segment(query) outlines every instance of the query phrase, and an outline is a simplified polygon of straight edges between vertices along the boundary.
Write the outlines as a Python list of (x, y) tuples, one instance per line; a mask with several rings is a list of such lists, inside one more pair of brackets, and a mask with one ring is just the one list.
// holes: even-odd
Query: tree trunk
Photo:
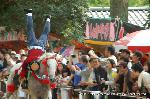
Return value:
[(128, 20), (128, 0), (110, 0), (110, 16), (113, 18), (117, 17), (117, 16), (123, 20), (127, 22)]

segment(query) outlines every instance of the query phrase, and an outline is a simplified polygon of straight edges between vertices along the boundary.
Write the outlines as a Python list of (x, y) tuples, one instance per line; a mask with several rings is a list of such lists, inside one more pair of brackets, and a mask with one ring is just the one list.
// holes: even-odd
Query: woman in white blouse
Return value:
[(115, 77), (117, 74), (117, 69), (115, 67), (115, 61), (112, 59), (108, 59), (107, 61), (109, 62), (106, 64), (107, 74), (108, 81), (102, 80), (101, 83), (106, 83), (104, 84), (110, 86), (108, 87), (108, 91), (111, 91), (116, 87), (114, 86), (115, 82), (114, 84), (115, 80), (114, 82)]

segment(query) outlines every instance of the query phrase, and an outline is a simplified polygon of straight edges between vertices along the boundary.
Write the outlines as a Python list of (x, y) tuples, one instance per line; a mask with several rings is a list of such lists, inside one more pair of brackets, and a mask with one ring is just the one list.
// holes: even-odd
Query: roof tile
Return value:
[[(148, 19), (147, 15), (148, 17), (148, 7), (129, 7), (128, 10), (128, 21), (129, 23), (143, 27), (143, 26), (146, 22)], [(87, 12), (87, 15), (91, 18), (109, 18), (110, 12), (110, 8), (108, 7), (91, 7), (90, 9), (89, 7), (89, 12)]]

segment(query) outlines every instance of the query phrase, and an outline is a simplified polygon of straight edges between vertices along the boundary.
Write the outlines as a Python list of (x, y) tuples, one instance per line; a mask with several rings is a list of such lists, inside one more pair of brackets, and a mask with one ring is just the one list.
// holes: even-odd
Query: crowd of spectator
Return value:
[[(132, 52), (126, 49), (121, 49), (117, 54), (113, 46), (110, 46), (106, 47), (103, 55), (96, 55), (94, 51), (92, 50), (86, 53), (83, 51), (79, 51), (78, 54), (69, 56), (67, 64), (62, 64), (57, 67), (56, 76), (57, 88), (53, 89), (53, 91), (52, 95), (53, 99), (61, 99), (61, 92), (60, 88), (63, 87), (71, 86), (72, 89), (79, 89), (91, 91), (99, 91), (107, 93), (127, 93), (125, 94), (132, 93), (147, 93), (145, 94), (141, 94), (138, 96), (144, 96), (149, 98), (150, 96), (150, 58), (149, 53), (143, 53), (139, 51)], [(13, 66), (14, 64), (21, 63), (25, 60), (27, 56), (27, 52), (20, 50), (19, 54), (14, 51), (4, 49), (0, 49), (0, 72), (1, 88), (0, 95), (3, 95), (6, 91), (6, 86), (4, 86), (5, 80), (5, 78), (7, 82), (7, 78), (10, 72), (10, 70)], [(73, 98), (77, 99), (78, 95), (77, 93), (73, 92), (70, 96), (71, 97), (75, 97)], [(116, 99), (116, 96), (111, 95), (107, 95), (108, 99)], [(100, 98), (102, 99), (106, 98), (104, 95)], [(75, 59), (77, 60), (79, 61), (75, 61)]]

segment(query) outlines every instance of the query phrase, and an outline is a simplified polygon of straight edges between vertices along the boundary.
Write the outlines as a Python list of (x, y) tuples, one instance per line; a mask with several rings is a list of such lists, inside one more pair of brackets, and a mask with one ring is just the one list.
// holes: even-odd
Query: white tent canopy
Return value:
[(140, 33), (137, 33), (135, 37), (126, 45), (129, 46), (150, 46), (150, 30), (143, 30), (141, 31), (137, 31)]
[(114, 43), (114, 45), (117, 50), (121, 49), (125, 49), (126, 48), (133, 51), (138, 50), (145, 52), (150, 52), (150, 29), (146, 29), (148, 30), (144, 30), (138, 31), (128, 34), (124, 37)]

